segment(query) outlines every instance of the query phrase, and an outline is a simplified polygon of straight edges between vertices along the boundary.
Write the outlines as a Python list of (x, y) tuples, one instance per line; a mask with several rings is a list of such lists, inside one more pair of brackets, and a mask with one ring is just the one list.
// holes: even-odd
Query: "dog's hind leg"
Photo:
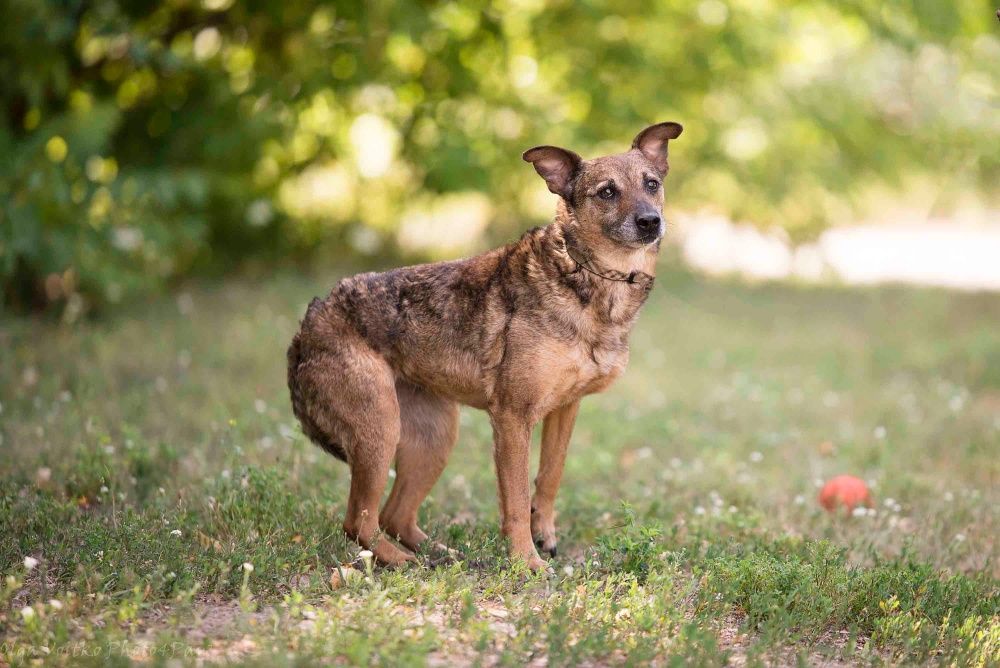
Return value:
[(350, 490), (343, 528), (348, 536), (372, 552), (378, 561), (387, 565), (395, 565), (413, 559), (413, 555), (401, 549), (379, 531), (378, 509), (400, 438), (400, 413), (396, 395), (394, 374), (388, 363), (353, 331), (343, 326), (310, 349), (297, 352), (298, 359), (292, 370), (298, 404), (295, 411), (309, 424), (309, 434), (323, 436), (322, 443), (336, 443), (343, 450), (351, 472)]
[[(380, 534), (378, 510), (388, 478), (388, 473), (400, 439), (400, 412), (393, 387), (394, 379), (391, 369), (381, 358), (370, 360), (372, 367), (355, 378), (360, 383), (349, 389), (360, 393), (356, 400), (350, 402), (351, 415), (348, 419), (348, 451), (351, 474), (350, 492), (344, 526), (345, 532), (359, 543), (373, 552), (376, 559), (387, 565), (395, 565), (413, 558), (411, 554), (401, 550)], [(349, 364), (356, 369), (369, 361), (356, 358)], [(342, 385), (341, 393), (348, 389)]]
[(442, 473), (457, 437), (459, 406), (453, 401), (435, 396), (401, 379), (396, 384), (396, 394), (400, 412), (401, 436), (396, 455), (396, 479), (389, 497), (380, 515), (380, 525), (387, 534), (398, 539), (406, 547), (415, 550), (428, 536), (417, 526), (417, 514), (419, 507)]

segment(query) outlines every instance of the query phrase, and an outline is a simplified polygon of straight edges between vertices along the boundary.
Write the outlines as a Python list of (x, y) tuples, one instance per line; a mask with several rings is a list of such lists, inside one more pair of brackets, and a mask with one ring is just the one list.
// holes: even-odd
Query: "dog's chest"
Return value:
[(614, 382), (626, 368), (629, 356), (626, 331), (616, 328), (612, 331), (603, 331), (578, 338), (568, 346), (564, 343), (554, 345), (558, 352), (554, 355), (542, 355), (547, 361), (545, 374), (549, 382), (549, 393), (553, 403), (559, 404), (602, 391)]
[(582, 313), (577, 323), (576, 335), (568, 346), (563, 346), (563, 364), (557, 366), (560, 370), (554, 389), (556, 393), (567, 400), (602, 391), (612, 384), (624, 371), (629, 359), (628, 337), (646, 293), (636, 294), (626, 288), (603, 294)]
[(582, 395), (602, 391), (623, 373), (628, 363), (629, 351), (627, 340), (627, 331), (616, 328), (614, 331), (603, 332), (592, 340), (584, 340), (577, 344), (577, 358), (582, 360), (578, 368), (578, 377), (575, 385)]

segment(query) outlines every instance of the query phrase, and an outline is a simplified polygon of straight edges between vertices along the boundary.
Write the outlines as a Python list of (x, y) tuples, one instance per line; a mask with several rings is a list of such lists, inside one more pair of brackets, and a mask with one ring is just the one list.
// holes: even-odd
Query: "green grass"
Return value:
[[(336, 570), (358, 555), (340, 532), (348, 481), (347, 468), (304, 440), (290, 413), (285, 386), (284, 349), (309, 298), (327, 292), (335, 277), (277, 276), (265, 282), (189, 286), (172, 298), (128, 308), (106, 320), (64, 328), (53, 323), (6, 317), (0, 325), (0, 623), (0, 664), (236, 661), (262, 665), (341, 663), (558, 665), (607, 664), (835, 663), (992, 665), (1000, 661), (1000, 298), (898, 288), (860, 290), (738, 285), (666, 271), (634, 332), (631, 368), (610, 392), (584, 400), (557, 506), (561, 549), (553, 577), (533, 576), (509, 566), (498, 530), (488, 420), (467, 410), (452, 462), (421, 512), (424, 529), (462, 555), (456, 563), (391, 571)], [(877, 500), (874, 515), (825, 514), (816, 501), (816, 482), (844, 471), (870, 480)], [(39, 561), (30, 572), (22, 563), (27, 555)]]

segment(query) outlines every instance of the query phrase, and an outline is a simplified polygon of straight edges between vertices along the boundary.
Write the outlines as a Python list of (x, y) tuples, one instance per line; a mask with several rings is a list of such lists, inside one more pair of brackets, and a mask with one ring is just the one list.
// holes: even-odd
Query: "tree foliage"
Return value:
[(7, 28), (0, 33), (0, 285), (6, 302), (21, 306), (63, 305), (71, 317), (87, 306), (149, 291), (201, 267), (226, 269), (250, 258), (271, 262), (326, 247), (343, 252), (447, 255), (466, 249), (484, 235), (502, 236), (550, 214), (552, 203), (519, 152), (538, 143), (568, 144), (585, 155), (621, 149), (644, 123), (675, 119), (686, 126), (669, 190), (677, 206), (709, 208), (804, 238), (853, 215), (877, 190), (934, 187), (945, 204), (962, 192), (995, 199), (1000, 175), (1000, 115), (997, 108), (1000, 37), (992, 5), (977, 0), (825, 1), (722, 0), (637, 2), (514, 0), (446, 2), (322, 2), (298, 0), (0, 0)]

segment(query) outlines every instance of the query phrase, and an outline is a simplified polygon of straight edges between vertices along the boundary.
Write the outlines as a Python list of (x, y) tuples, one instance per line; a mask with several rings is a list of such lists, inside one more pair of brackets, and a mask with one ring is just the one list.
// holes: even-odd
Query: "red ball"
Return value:
[(860, 504), (869, 507), (873, 506), (870, 492), (866, 483), (860, 478), (849, 475), (839, 475), (828, 481), (820, 491), (818, 499), (820, 504), (828, 511), (832, 512), (842, 505), (849, 513)]

